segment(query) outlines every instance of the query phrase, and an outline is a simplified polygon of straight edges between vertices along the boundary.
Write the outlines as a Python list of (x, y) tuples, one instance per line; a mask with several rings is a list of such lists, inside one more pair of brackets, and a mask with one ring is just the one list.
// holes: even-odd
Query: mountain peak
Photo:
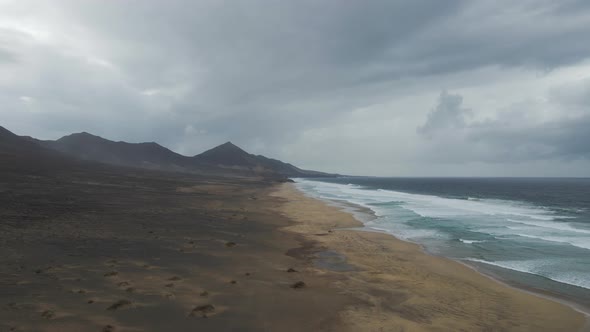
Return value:
[(222, 151), (226, 153), (236, 153), (249, 155), (248, 153), (230, 141), (228, 141), (224, 143), (204, 152), (203, 154), (209, 153), (214, 151), (218, 152)]
[(304, 177), (332, 176), (330, 174), (299, 169), (293, 165), (259, 155), (250, 154), (232, 142), (228, 141), (193, 157), (189, 157), (178, 154), (154, 142), (132, 143), (121, 141), (115, 142), (84, 131), (68, 135), (54, 141), (50, 140), (38, 140), (31, 137), (24, 137), (16, 135), (0, 125), (0, 153), (29, 151), (36, 151), (40, 149), (49, 151), (53, 150), (80, 159), (133, 167), (185, 172), (208, 172), (213, 170), (241, 174), (259, 174)]
[(57, 140), (58, 141), (65, 141), (80, 140), (89, 141), (94, 140), (98, 140), (105, 141), (105, 139), (99, 136), (95, 135), (89, 133), (84, 131), (84, 132), (75, 133), (68, 135), (64, 136)]
[(229, 165), (248, 166), (252, 164), (252, 156), (248, 153), (233, 143), (229, 141), (224, 143), (202, 153), (194, 157), (200, 160), (208, 163), (215, 164)]
[(234, 144), (230, 141), (228, 141), (224, 143), (219, 145), (216, 147), (214, 148), (236, 148), (242, 150), (238, 146)]

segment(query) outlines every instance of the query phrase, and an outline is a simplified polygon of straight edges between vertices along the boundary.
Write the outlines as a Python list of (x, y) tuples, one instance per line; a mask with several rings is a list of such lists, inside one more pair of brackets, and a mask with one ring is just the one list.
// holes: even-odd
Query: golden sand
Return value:
[(418, 245), (402, 241), (386, 234), (341, 229), (361, 225), (352, 215), (318, 200), (307, 197), (290, 184), (284, 184), (271, 195), (284, 199), (278, 210), (296, 223), (284, 230), (301, 234), (316, 242), (316, 246), (338, 252), (347, 258), (347, 264), (354, 266), (354, 271), (340, 272), (317, 269), (317, 273), (333, 274), (332, 286), (361, 301), (362, 305), (356, 305), (341, 312), (341, 317), (350, 331), (578, 331), (583, 329), (587, 317), (568, 306), (503, 285), (455, 261), (426, 254)]

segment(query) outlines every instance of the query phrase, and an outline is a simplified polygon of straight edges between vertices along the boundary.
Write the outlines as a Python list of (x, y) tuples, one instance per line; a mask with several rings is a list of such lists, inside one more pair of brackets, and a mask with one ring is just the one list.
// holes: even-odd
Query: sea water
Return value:
[(330, 201), (352, 203), (372, 210), (376, 217), (364, 219), (365, 227), (389, 233), (399, 238), (421, 244), (428, 252), (464, 262), (515, 285), (532, 289), (567, 299), (590, 308), (590, 179), (586, 178), (405, 178), (339, 177), (341, 178), (296, 179), (296, 186), (310, 196)]

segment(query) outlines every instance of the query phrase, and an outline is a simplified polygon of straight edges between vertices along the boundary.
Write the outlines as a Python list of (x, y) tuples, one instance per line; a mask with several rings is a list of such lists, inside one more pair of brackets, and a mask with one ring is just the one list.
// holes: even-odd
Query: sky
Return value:
[(590, 0), (373, 1), (331, 0), (251, 0), (233, 1), (211, 0), (53, 0), (0, 0), (0, 124), (15, 133), (53, 140), (70, 133), (85, 131), (110, 139), (132, 142), (155, 141), (181, 154), (193, 155), (229, 140), (250, 152), (277, 158), (304, 168), (347, 174), (391, 176), (590, 176)]

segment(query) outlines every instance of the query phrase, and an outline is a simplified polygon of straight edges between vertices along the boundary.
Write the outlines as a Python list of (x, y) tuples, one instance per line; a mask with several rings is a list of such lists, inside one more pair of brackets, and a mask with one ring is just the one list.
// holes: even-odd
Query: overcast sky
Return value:
[(590, 0), (453, 1), (449, 0), (367, 1), (338, 0), (258, 1), (82, 0), (58, 1), (0, 0), (0, 125), (16, 133), (51, 140), (73, 132), (87, 131), (107, 138), (132, 142), (155, 141), (179, 153), (192, 155), (229, 140), (251, 152), (278, 158), (306, 168), (351, 174), (398, 176), (590, 176)]

